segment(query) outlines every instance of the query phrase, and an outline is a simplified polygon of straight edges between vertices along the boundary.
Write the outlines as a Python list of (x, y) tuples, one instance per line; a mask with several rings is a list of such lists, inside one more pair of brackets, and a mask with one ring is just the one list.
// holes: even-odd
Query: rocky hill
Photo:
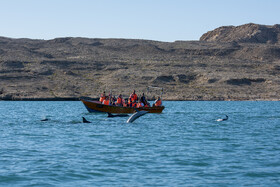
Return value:
[(236, 26), (226, 26), (220, 27), (212, 31), (210, 31), (202, 35), (200, 39), (202, 41), (207, 41), (226, 42), (231, 42), (236, 41), (234, 42), (251, 43), (280, 43), (280, 25), (278, 24), (271, 26), (261, 25), (250, 23), (248, 24), (247, 24), (235, 27)]
[[(49, 40), (15, 39), (0, 37), (0, 99), (10, 100), (35, 99), (74, 99), (83, 96), (97, 98), (103, 90), (111, 91), (116, 95), (122, 93), (127, 97), (134, 88), (138, 93), (147, 91), (147, 86), (164, 87), (164, 99), (173, 100), (280, 100), (280, 58), (279, 25), (269, 26), (249, 24), (237, 27), (222, 27), (204, 34), (199, 41), (186, 41), (164, 42), (145, 40), (117, 39), (64, 38)], [(147, 94), (150, 98), (155, 97), (159, 92), (155, 91)]]

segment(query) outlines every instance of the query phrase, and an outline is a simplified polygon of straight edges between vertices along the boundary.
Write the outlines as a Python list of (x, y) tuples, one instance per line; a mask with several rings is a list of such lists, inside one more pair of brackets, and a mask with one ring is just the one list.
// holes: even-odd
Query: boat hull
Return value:
[(106, 105), (102, 104), (98, 101), (93, 101), (81, 99), (87, 110), (91, 113), (99, 112), (110, 113), (135, 113), (137, 109), (139, 111), (145, 110), (143, 111), (147, 111), (150, 113), (160, 113), (163, 111), (164, 107), (164, 106), (145, 107), (136, 108), (132, 107), (125, 107), (110, 105)]

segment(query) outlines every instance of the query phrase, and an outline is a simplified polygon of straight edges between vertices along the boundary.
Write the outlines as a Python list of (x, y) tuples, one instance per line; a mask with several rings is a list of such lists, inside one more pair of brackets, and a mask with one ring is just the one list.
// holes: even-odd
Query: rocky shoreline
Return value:
[(0, 37), (0, 100), (28, 100), (32, 101), (39, 100), (55, 101), (62, 100), (77, 100), (81, 97), (98, 98), (103, 91), (112, 92), (116, 96), (121, 93), (126, 97), (135, 89), (138, 94), (145, 92), (151, 100), (161, 93), (156, 90), (147, 93), (147, 86), (156, 86), (164, 89), (164, 100), (184, 100), (189, 101), (204, 100), (208, 101), (221, 100), (280, 100), (280, 25), (269, 26), (253, 24), (246, 24), (237, 27), (231, 26), (218, 28), (203, 35), (199, 41), (186, 41), (164, 42), (146, 40), (124, 39), (59, 38), (49, 40), (15, 39)]

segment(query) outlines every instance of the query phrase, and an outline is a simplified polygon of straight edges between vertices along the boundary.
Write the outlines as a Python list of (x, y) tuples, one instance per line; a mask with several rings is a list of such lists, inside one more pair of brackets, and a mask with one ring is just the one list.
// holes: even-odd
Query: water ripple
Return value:
[[(7, 186), (241, 186), (245, 185), (258, 186), (280, 186), (280, 168), (280, 121), (279, 110), (280, 102), (165, 102), (166, 108), (162, 114), (148, 114), (128, 125), (125, 118), (116, 118), (110, 119), (102, 114), (88, 114), (81, 102), (0, 102), (0, 107), (0, 140), (0, 186)], [(214, 121), (225, 114), (229, 115), (229, 120), (222, 122)], [(93, 123), (87, 124), (82, 124), (82, 115)], [(46, 117), (50, 120), (42, 123), (40, 120)]]

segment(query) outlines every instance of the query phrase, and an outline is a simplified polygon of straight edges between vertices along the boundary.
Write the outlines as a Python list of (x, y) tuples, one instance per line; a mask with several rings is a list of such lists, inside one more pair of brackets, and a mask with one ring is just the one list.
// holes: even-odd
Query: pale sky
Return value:
[(0, 0), (0, 36), (15, 38), (50, 39), (61, 37), (77, 37), (100, 38), (120, 38), (145, 39), (171, 42), (177, 40), (198, 40), (203, 33), (221, 26), (233, 25), (235, 26), (248, 23), (253, 23), (269, 25), (280, 24), (280, 0), (176, 0), (76, 0)]

